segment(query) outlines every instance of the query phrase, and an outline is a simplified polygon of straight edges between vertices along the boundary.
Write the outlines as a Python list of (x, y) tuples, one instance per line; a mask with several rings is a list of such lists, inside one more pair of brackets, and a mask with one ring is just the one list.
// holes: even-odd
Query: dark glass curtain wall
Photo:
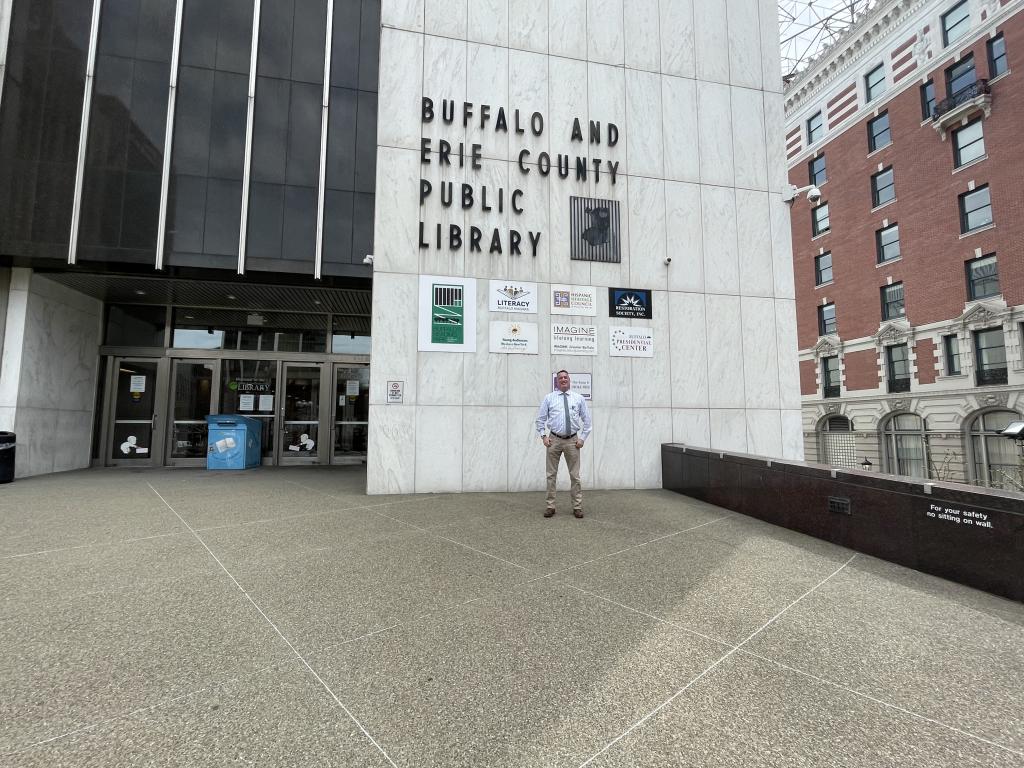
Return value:
[(361, 262), (364, 256), (373, 252), (373, 229), (376, 162), (377, 104), (380, 0), (352, 0), (341, 3), (336, 0), (333, 30), (325, 195), (325, 216), (323, 242), (323, 274), (337, 273), (340, 266)]
[(13, 7), (0, 114), (0, 253), (32, 257), (66, 259), (70, 230), (92, 4), (84, 0), (18, 0)]
[[(79, 262), (155, 264), (165, 147), (171, 146), (163, 258), (166, 266), (236, 270), (240, 240), (254, 0), (184, 0), (172, 142), (166, 135), (177, 0), (102, 0), (83, 175), (77, 258)], [(70, 237), (93, 0), (15, 0), (0, 115), (0, 255), (66, 261)], [(328, 0), (262, 0), (252, 130), (245, 270), (314, 275)], [(335, 0), (331, 43), (323, 256), (323, 274), (350, 274), (372, 248), (375, 177), (380, 0)]]
[(323, 82), (327, 9), (325, 0), (262, 0), (253, 135), (250, 197), (247, 239), (247, 268), (274, 271), (293, 271), (282, 259), (313, 264), (315, 252)]
[(235, 269), (237, 264), (245, 150), (248, 81), (249, 77), (254, 0), (185, 0), (167, 216), (166, 263), (171, 266), (191, 266)]
[(82, 195), (78, 260), (127, 261), (152, 264), (156, 245), (176, 0), (103, 0)]

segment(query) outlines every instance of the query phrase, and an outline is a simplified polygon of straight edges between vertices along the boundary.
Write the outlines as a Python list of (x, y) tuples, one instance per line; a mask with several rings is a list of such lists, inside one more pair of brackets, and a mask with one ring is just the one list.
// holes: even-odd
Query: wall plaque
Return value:
[(596, 325), (582, 325), (567, 323), (552, 322), (551, 327), (551, 354), (582, 355), (592, 356), (597, 354), (596, 339)]
[(621, 251), (620, 244), (621, 234), (619, 201), (578, 197), (572, 196), (570, 200), (570, 230), (571, 242), (570, 255), (572, 260), (578, 260), (615, 263), (621, 263)]
[(647, 319), (652, 319), (652, 290), (646, 289), (609, 288), (609, 316), (618, 318)]

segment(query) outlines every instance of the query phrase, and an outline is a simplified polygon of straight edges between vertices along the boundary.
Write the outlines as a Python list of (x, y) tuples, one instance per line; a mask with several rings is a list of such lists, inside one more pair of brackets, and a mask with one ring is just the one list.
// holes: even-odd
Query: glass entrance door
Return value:
[(149, 466), (153, 464), (158, 420), (155, 406), (157, 401), (157, 382), (159, 363), (155, 360), (115, 358), (113, 376), (113, 400), (110, 411), (113, 416), (108, 433), (107, 448), (107, 463), (111, 465)]
[(334, 374), (334, 398), (333, 443), (330, 463), (339, 464), (365, 462), (367, 454), (368, 408), (369, 402), (369, 368), (365, 366), (336, 366)]
[(167, 464), (176, 466), (205, 465), (207, 454), (207, 429), (206, 416), (215, 413), (215, 360), (174, 360), (171, 392), (172, 420), (167, 451)]
[(259, 420), (262, 424), (262, 455), (264, 464), (274, 463), (276, 443), (275, 416), (278, 386), (278, 360), (264, 360), (224, 359), (219, 362), (221, 367), (218, 412), (222, 414), (239, 414)]
[(283, 363), (282, 377), (284, 384), (280, 414), (281, 422), (278, 463), (317, 463), (318, 456), (321, 368), (320, 364)]

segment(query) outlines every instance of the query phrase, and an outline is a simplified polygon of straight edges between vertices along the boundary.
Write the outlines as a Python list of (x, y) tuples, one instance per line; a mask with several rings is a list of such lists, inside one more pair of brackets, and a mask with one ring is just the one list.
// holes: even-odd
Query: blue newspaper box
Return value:
[(259, 420), (243, 416), (226, 414), (227, 415), (210, 415), (206, 417), (208, 425), (208, 445), (207, 468), (212, 470), (231, 469), (244, 469), (261, 465), (261, 447), (262, 425)]

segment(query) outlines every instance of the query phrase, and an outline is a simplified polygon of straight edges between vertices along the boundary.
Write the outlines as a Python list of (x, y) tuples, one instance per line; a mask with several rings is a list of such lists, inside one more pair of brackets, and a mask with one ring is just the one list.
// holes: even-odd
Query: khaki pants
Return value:
[(550, 509), (555, 508), (555, 490), (560, 458), (564, 454), (571, 481), (571, 497), (573, 510), (582, 510), (582, 491), (579, 473), (580, 463), (580, 450), (576, 446), (576, 437), (564, 439), (552, 434), (551, 439), (551, 446), (546, 448), (547, 490), (546, 506)]

